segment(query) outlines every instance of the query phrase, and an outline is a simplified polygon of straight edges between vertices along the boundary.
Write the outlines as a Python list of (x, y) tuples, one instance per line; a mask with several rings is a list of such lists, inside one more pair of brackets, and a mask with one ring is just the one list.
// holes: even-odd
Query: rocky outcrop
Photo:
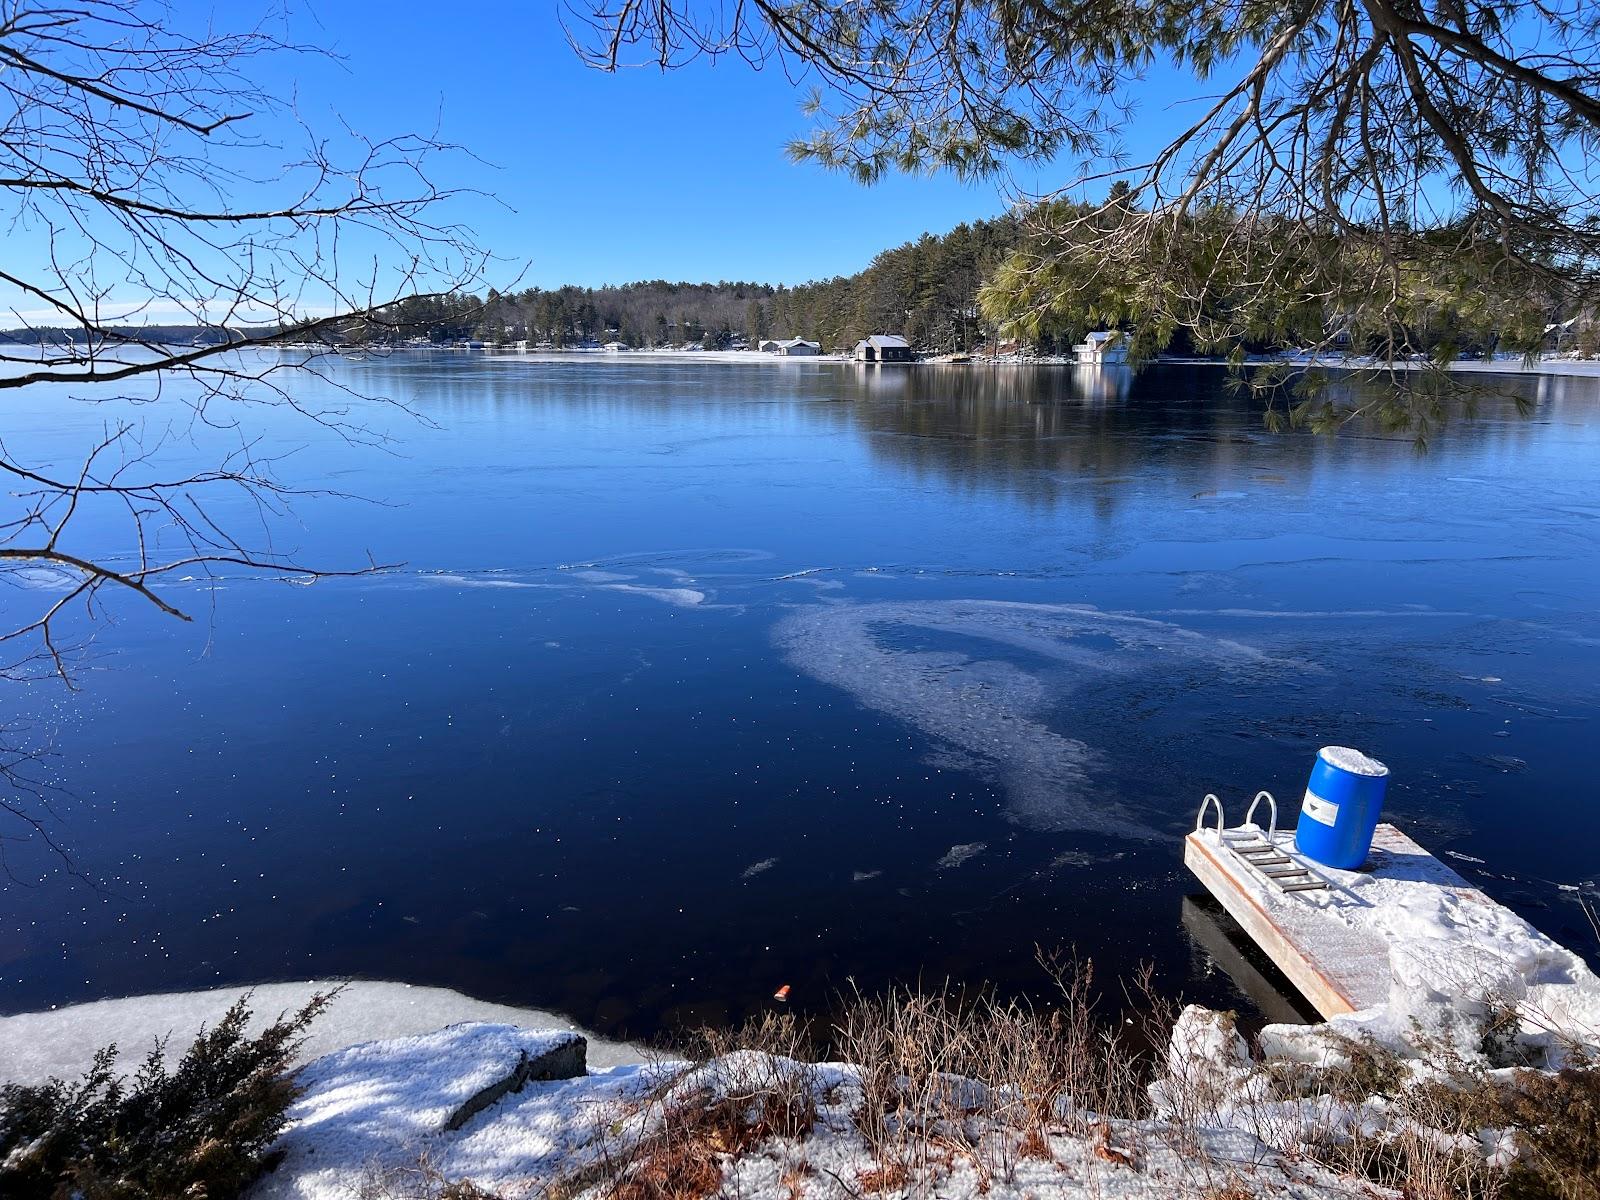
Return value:
[(442, 1132), (453, 1132), (460, 1129), (475, 1116), (507, 1095), (519, 1092), (530, 1082), (572, 1079), (586, 1075), (587, 1040), (574, 1032), (557, 1036), (554, 1044), (538, 1053), (530, 1055), (527, 1050), (522, 1050), (518, 1061), (508, 1074), (478, 1091), (458, 1106), (442, 1126)]

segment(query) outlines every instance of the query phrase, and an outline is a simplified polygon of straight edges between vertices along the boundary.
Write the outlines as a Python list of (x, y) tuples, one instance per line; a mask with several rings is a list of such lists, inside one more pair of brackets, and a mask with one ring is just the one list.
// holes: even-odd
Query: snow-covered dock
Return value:
[[(1456, 1003), (1503, 993), (1509, 984), (1517, 992), (1587, 974), (1572, 955), (1466, 881), (1391, 824), (1378, 824), (1370, 858), (1361, 870), (1335, 870), (1310, 861), (1294, 850), (1294, 832), (1248, 826), (1224, 830), (1218, 821), (1186, 836), (1184, 862), (1217, 900), (1326, 1019), (1388, 1006), (1409, 1008), (1429, 997)], [(1277, 849), (1250, 854), (1239, 848), (1265, 842)]]

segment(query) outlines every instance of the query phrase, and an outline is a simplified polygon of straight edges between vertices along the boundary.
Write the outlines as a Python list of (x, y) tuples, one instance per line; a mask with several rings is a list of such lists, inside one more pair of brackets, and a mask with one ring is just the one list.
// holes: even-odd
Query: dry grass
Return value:
[(866, 1170), (857, 1173), (857, 1181), (862, 1193), (870, 1195), (891, 1191), (903, 1191), (910, 1181), (910, 1171), (901, 1163), (892, 1163)]
[[(1057, 986), (1048, 1007), (959, 990), (895, 990), (873, 1001), (857, 997), (838, 1023), (834, 1049), (840, 1059), (857, 1065), (860, 1096), (854, 1122), (882, 1173), (908, 1171), (916, 1178), (934, 1177), (958, 1158), (971, 1166), (984, 1184), (1013, 1180), (1022, 1161), (1051, 1158), (1050, 1135), (1104, 1136), (1103, 1117), (1138, 1118), (1148, 1111), (1145, 1088), (1159, 1061), (1142, 1031), (1113, 1025), (1095, 1016), (1092, 969), (1086, 963), (1041, 959)], [(1143, 1009), (1170, 1030), (1170, 1005), (1155, 1001)], [(1104, 1142), (1107, 1161), (1125, 1165), (1134, 1159)], [(1138, 986), (1153, 994), (1148, 976)]]
[(370, 1172), (356, 1192), (356, 1200), (500, 1200), (495, 1195), (482, 1189), (470, 1180), (451, 1180), (436, 1166), (426, 1152), (419, 1155), (415, 1164), (402, 1168)]
[(1518, 1162), (1511, 1175), (1519, 1196), (1532, 1193), (1525, 1181), (1534, 1180), (1555, 1200), (1600, 1200), (1600, 1071), (1591, 1067), (1575, 1067), (1550, 1075), (1529, 1071), (1518, 1072), (1514, 1085), (1498, 1093), (1499, 1117), (1517, 1130)]
[[(614, 1200), (704, 1200), (722, 1187), (725, 1164), (772, 1140), (801, 1141), (811, 1133), (817, 1118), (817, 1089), (814, 1071), (801, 1053), (809, 1040), (805, 1028), (789, 1015), (768, 1014), (737, 1031), (706, 1031), (699, 1036), (694, 1067), (665, 1079), (626, 1120), (614, 1122), (596, 1141), (598, 1159), (580, 1173), (546, 1189), (552, 1200), (604, 1182), (601, 1194)], [(785, 1169), (783, 1186), (792, 1195), (800, 1195), (808, 1168), (796, 1161)]]
[[(1128, 1010), (1145, 1014), (1141, 1026), (1096, 1015), (1092, 974), (1085, 964), (1045, 960), (1056, 987), (1048, 1003), (1034, 1004), (956, 989), (898, 991), (848, 1002), (826, 1040), (787, 1014), (769, 1014), (739, 1030), (700, 1034), (685, 1067), (675, 1067), (644, 1097), (598, 1115), (583, 1164), (537, 1192), (539, 1200), (706, 1200), (729, 1189), (734, 1166), (749, 1157), (787, 1200), (815, 1194), (934, 1197), (954, 1172), (969, 1172), (981, 1192), (1015, 1181), (1025, 1165), (1052, 1164), (1093, 1194), (1096, 1172), (1138, 1172), (1158, 1195), (1177, 1163), (1185, 1191), (1214, 1200), (1251, 1200), (1261, 1182), (1253, 1171), (1277, 1149), (1311, 1159), (1352, 1181), (1352, 1194), (1364, 1194), (1362, 1180), (1393, 1189), (1408, 1200), (1600, 1200), (1600, 1074), (1581, 1061), (1564, 1072), (1488, 1071), (1444, 1040), (1416, 1039), (1428, 1070), (1371, 1041), (1343, 1038), (1329, 1066), (1239, 1061), (1226, 1073), (1169, 1059), (1166, 1044), (1178, 1014), (1145, 976), (1130, 990)], [(447, 1182), (422, 1171), (405, 1187), (372, 1194), (366, 1200), (493, 1200), (468, 1184)], [(1242, 1125), (1262, 1147), (1241, 1159), (1217, 1153), (1217, 1129)], [(852, 1148), (848, 1168), (827, 1157), (823, 1136), (836, 1155), (841, 1135)], [(1151, 1121), (1150, 1082), (1160, 1081), (1160, 1121)], [(852, 1068), (822, 1071), (812, 1063), (819, 1052)], [(1514, 1057), (1515, 1039), (1507, 1038), (1499, 1058)], [(1516, 1156), (1488, 1156), (1514, 1142)], [(1490, 1020), (1484, 1048), (1500, 1035)]]
[[(1269, 1069), (1273, 1096), (1282, 1099), (1326, 1099), (1320, 1123), (1298, 1137), (1309, 1154), (1334, 1170), (1391, 1187), (1412, 1200), (1600, 1200), (1600, 1073), (1583, 1062), (1558, 1072), (1517, 1069), (1512, 1080), (1465, 1059), (1450, 1042), (1417, 1034), (1413, 1040), (1428, 1072), (1419, 1078), (1396, 1053), (1369, 1041), (1340, 1039), (1343, 1060), (1324, 1068), (1278, 1063)], [(1269, 1143), (1284, 1144), (1284, 1129), (1270, 1128), (1270, 1118), (1256, 1134)], [(1503, 1134), (1509, 1140), (1515, 1156), (1493, 1156)]]

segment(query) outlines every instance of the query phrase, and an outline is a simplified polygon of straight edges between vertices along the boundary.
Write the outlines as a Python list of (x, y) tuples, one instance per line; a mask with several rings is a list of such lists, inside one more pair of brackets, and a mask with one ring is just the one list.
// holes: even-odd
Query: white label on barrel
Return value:
[(1302, 812), (1306, 817), (1331, 827), (1335, 825), (1340, 805), (1324, 799), (1307, 789), (1305, 795)]

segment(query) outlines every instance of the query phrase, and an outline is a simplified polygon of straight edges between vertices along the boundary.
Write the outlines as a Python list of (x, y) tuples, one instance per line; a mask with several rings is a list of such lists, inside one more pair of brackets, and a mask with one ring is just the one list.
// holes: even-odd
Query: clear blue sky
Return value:
[[(788, 161), (784, 146), (809, 129), (798, 89), (775, 64), (759, 72), (736, 56), (666, 72), (642, 67), (610, 75), (585, 67), (567, 42), (557, 1), (486, 0), (455, 6), (404, 0), (292, 0), (286, 23), (267, 28), (337, 56), (277, 54), (254, 59), (247, 70), (295, 111), (259, 116), (241, 129), (284, 148), (246, 156), (242, 167), (281, 203), (292, 182), (269, 183), (305, 139), (293, 117), (319, 133), (350, 126), (374, 139), (427, 131), (472, 151), (434, 164), (434, 182), (484, 193), (456, 198), (438, 218), (462, 224), (499, 257), (486, 282), (500, 286), (596, 285), (654, 278), (795, 283), (858, 271), (883, 249), (1005, 210), (1008, 198), (999, 182), (965, 183), (949, 175), (898, 176), (866, 188), (843, 175)], [(91, 272), (79, 266), (69, 223), (56, 253), (79, 298), (99, 291), (106, 320), (183, 320), (193, 306), (150, 301), (115, 253), (99, 254)], [(171, 0), (174, 25), (198, 34), (207, 23), (238, 31), (261, 19), (267, 0), (214, 7), (205, 0)], [(1177, 122), (1171, 99), (1194, 93), (1192, 82), (1157, 77), (1144, 89), (1136, 136), (1148, 145)], [(48, 280), (49, 243), (39, 222), (13, 226), (6, 247), (15, 269)], [(58, 321), (60, 316), (27, 294), (0, 288), (0, 325)], [(1031, 191), (1064, 184), (1067, 172), (1045, 168), (1017, 181)], [(296, 311), (315, 316), (326, 299), (315, 293), (293, 301)], [(369, 252), (351, 233), (341, 243), (340, 262)], [(262, 204), (269, 196), (234, 193), (235, 204)]]
[(868, 188), (838, 174), (788, 161), (783, 146), (808, 128), (797, 91), (775, 66), (758, 73), (737, 57), (663, 73), (651, 67), (610, 75), (584, 67), (565, 40), (555, 2), (451, 5), (325, 0), (294, 15), (293, 32), (344, 55), (344, 66), (280, 60), (285, 88), (297, 84), (304, 115), (315, 123), (335, 109), (364, 131), (381, 133), (428, 127), (440, 116), (442, 137), (469, 146), (495, 168), (453, 163), (449, 177), (489, 191), (504, 203), (464, 202), (458, 210), (486, 245), (529, 267), (525, 285), (596, 284), (657, 277), (694, 280), (740, 279), (790, 283), (859, 270), (879, 251), (931, 231), (1003, 212), (1007, 203), (997, 183), (965, 184), (949, 176), (898, 177)]

